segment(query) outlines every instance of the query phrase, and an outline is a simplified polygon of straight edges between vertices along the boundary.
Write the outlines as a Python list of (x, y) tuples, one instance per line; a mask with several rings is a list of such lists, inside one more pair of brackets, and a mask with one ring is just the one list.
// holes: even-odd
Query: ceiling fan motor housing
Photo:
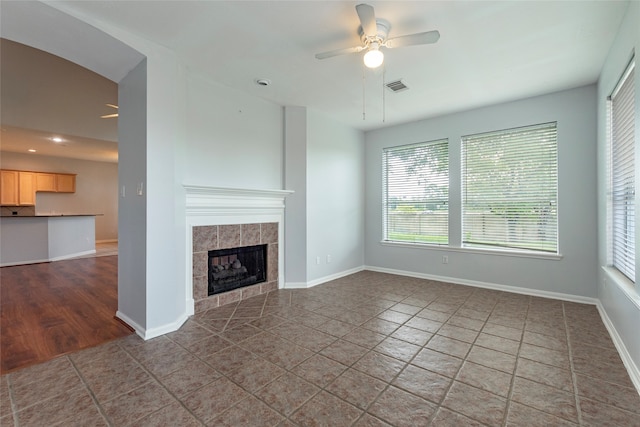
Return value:
[(371, 35), (367, 36), (364, 31), (361, 25), (358, 29), (358, 32), (360, 36), (361, 41), (367, 48), (371, 42), (377, 42), (382, 46), (387, 39), (389, 32), (391, 26), (389, 22), (383, 19), (376, 19), (377, 34), (374, 36)]

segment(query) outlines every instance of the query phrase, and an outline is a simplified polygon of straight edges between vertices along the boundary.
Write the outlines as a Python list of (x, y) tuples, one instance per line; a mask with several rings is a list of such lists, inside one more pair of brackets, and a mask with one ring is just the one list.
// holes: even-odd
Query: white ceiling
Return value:
[[(172, 49), (185, 64), (217, 82), (282, 105), (304, 106), (322, 112), (358, 129), (366, 130), (595, 83), (628, 5), (628, 1), (406, 1), (369, 1), (379, 17), (391, 22), (390, 37), (438, 29), (442, 37), (437, 44), (385, 50), (384, 79), (390, 81), (401, 78), (410, 89), (400, 94), (382, 90), (383, 71), (366, 70), (364, 88), (361, 53), (316, 61), (315, 53), (358, 45), (356, 2), (347, 1), (57, 1), (52, 3), (55, 7), (111, 24)], [(259, 78), (269, 79), (273, 83), (265, 88), (254, 83)]]
[[(57, 56), (8, 40), (0, 39), (0, 89), (2, 96), (0, 102), (1, 134), (1, 151), (25, 153), (32, 148), (39, 155), (117, 162), (117, 119), (103, 119), (99, 116), (118, 112), (104, 104), (117, 104), (118, 96), (117, 84), (95, 73)], [(57, 137), (62, 141), (53, 141)]]

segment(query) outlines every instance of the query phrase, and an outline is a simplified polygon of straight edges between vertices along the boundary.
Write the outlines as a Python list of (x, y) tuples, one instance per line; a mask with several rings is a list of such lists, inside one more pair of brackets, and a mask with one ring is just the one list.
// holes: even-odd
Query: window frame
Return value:
[[(607, 98), (607, 132), (608, 154), (608, 179), (607, 228), (607, 265), (633, 285), (635, 285), (635, 260), (636, 256), (635, 247), (635, 227), (637, 164), (635, 125), (635, 57), (632, 57), (611, 93)], [(620, 113), (630, 115), (632, 139), (620, 141), (621, 145), (617, 144), (615, 122), (616, 106), (614, 105), (616, 98), (620, 96), (628, 95), (631, 103), (630, 110), (625, 110)], [(616, 220), (618, 212), (616, 208), (620, 208), (624, 212), (621, 219), (626, 224), (623, 228), (623, 240), (630, 240), (631, 243), (626, 245), (618, 239), (619, 235)], [(634, 186), (624, 193), (618, 201), (616, 195), (619, 191), (617, 179), (629, 181)], [(620, 150), (631, 150), (621, 162), (615, 162)], [(631, 94), (621, 93), (623, 89), (628, 87)], [(630, 167), (631, 171), (626, 174), (620, 170)], [(628, 210), (632, 210), (631, 222)], [(622, 259), (616, 256), (617, 252), (621, 255)], [(626, 227), (632, 227), (631, 232)], [(631, 161), (631, 165), (625, 163)], [(628, 226), (630, 221), (632, 225)]]
[[(560, 257), (559, 222), (559, 158), (558, 125), (557, 121), (542, 123), (466, 135), (461, 137), (461, 205), (460, 209), (462, 234), (461, 239), (462, 247), (471, 251), (488, 251), (542, 254), (555, 258)], [(473, 156), (483, 156), (479, 150), (470, 151), (469, 147), (480, 142), (486, 143), (495, 141), (498, 148), (502, 143), (501, 138), (519, 145), (501, 146), (514, 149), (502, 152), (496, 147), (496, 157), (503, 158), (509, 175), (516, 175), (516, 171), (518, 152), (526, 149), (529, 141), (540, 142), (540, 146), (545, 149), (547, 154), (537, 159), (543, 162), (553, 160), (541, 171), (537, 172), (529, 165), (527, 171), (534, 176), (526, 175), (529, 179), (543, 179), (547, 187), (550, 208), (539, 209), (553, 213), (550, 217), (533, 208), (522, 210), (522, 206), (515, 206), (503, 195), (493, 195), (496, 185), (477, 186), (479, 190), (469, 195), (469, 188), (474, 179), (469, 170), (469, 159)], [(489, 226), (495, 230), (484, 232), (485, 216), (483, 213), (482, 230), (477, 230), (478, 224), (469, 216), (473, 211), (473, 203), (488, 204), (488, 208), (491, 203), (503, 206), (505, 213), (489, 217)], [(475, 171), (475, 179), (485, 173), (491, 174), (494, 169), (481, 167)], [(508, 230), (499, 231), (500, 216), (509, 223)], [(530, 192), (536, 187), (530, 182), (525, 182), (523, 189)], [(514, 228), (520, 227), (522, 237), (516, 237), (516, 233), (512, 234), (512, 223)], [(544, 216), (551, 219), (550, 225), (544, 224), (541, 229), (540, 222)], [(543, 141), (548, 132), (554, 136), (551, 142)], [(543, 236), (551, 235), (551, 239), (537, 239), (543, 229)], [(538, 203), (543, 207), (544, 198), (539, 198)], [(475, 236), (464, 237), (475, 231)], [(481, 165), (478, 160), (472, 166)], [(521, 138), (527, 138), (524, 143)]]
[[(431, 247), (448, 247), (450, 243), (449, 220), (450, 222), (449, 198), (450, 176), (449, 147), (449, 142), (448, 138), (440, 138), (440, 139), (408, 144), (386, 147), (383, 148), (381, 161), (382, 165), (382, 243), (394, 245), (423, 245)], [(438, 159), (444, 161), (444, 168), (446, 176), (444, 179), (446, 183), (443, 197), (437, 198), (431, 198), (425, 197), (419, 202), (418, 199), (412, 201), (425, 204), (434, 204), (445, 200), (446, 209), (435, 209), (439, 211), (444, 211), (444, 226), (440, 222), (437, 227), (434, 227), (439, 234), (434, 234), (435, 239), (430, 240), (423, 238), (406, 239), (398, 238), (390, 238), (390, 232), (389, 228), (390, 224), (389, 213), (390, 208), (389, 183), (389, 154), (396, 152), (407, 152), (413, 148), (417, 150), (424, 148), (428, 149), (434, 147), (438, 155), (444, 155)], [(417, 225), (412, 222), (408, 222), (404, 225), (409, 227)], [(429, 171), (421, 173), (432, 174), (437, 174), (437, 171)], [(436, 183), (437, 186), (442, 186), (441, 178)], [(414, 235), (423, 237), (427, 235), (419, 233)], [(422, 219), (419, 218), (417, 223), (421, 223)], [(422, 231), (421, 225), (418, 224), (418, 228)], [(411, 233), (406, 233), (408, 237)]]

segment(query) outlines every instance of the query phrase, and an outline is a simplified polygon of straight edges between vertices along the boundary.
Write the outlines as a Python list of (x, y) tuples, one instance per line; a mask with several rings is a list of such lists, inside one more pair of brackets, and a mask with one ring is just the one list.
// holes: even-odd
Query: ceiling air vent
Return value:
[(397, 81), (389, 82), (384, 85), (392, 91), (397, 93), (408, 89), (408, 86), (405, 85), (402, 81), (403, 80), (395, 80)]

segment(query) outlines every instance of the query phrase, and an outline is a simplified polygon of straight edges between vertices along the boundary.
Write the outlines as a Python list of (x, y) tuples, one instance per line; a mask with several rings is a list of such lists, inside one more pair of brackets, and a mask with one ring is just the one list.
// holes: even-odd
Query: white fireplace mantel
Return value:
[(186, 272), (186, 288), (187, 307), (191, 316), (194, 312), (193, 285), (193, 278), (191, 266), (193, 265), (193, 227), (212, 225), (245, 224), (278, 222), (278, 240), (279, 244), (278, 257), (278, 269), (279, 273), (278, 284), (279, 289), (284, 287), (284, 219), (285, 197), (293, 193), (293, 191), (285, 190), (260, 190), (184, 185), (186, 196), (186, 266), (190, 266)]
[(293, 193), (293, 191), (287, 190), (264, 190), (198, 186), (184, 185), (186, 192), (186, 216), (213, 215), (227, 215), (236, 213), (257, 214), (261, 212), (284, 210), (284, 201), (286, 196)]

